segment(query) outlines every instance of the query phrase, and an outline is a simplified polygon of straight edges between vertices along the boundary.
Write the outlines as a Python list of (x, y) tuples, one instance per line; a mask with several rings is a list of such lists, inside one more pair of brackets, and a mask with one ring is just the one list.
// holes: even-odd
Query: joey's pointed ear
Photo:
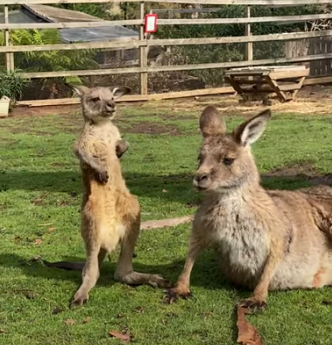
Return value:
[(224, 134), (226, 130), (226, 126), (225, 122), (222, 118), (217, 109), (213, 106), (207, 106), (203, 111), (201, 115), (199, 120), (199, 124), (203, 137), (205, 137), (217, 135)]
[(112, 93), (113, 93), (115, 99), (118, 98), (122, 97), (123, 95), (131, 93), (131, 88), (127, 87), (114, 87), (116, 88), (112, 89)]
[(79, 96), (80, 97), (82, 97), (88, 93), (90, 89), (87, 87), (83, 85), (75, 85), (67, 83), (66, 84), (66, 85), (73, 89)]
[(236, 141), (240, 144), (244, 146), (250, 145), (256, 141), (261, 136), (264, 131), (271, 116), (271, 109), (266, 109), (254, 117), (247, 121), (241, 124), (234, 130), (233, 134)]

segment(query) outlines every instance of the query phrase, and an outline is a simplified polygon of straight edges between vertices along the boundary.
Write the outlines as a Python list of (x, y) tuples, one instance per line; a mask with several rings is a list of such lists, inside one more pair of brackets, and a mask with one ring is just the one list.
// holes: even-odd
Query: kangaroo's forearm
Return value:
[(97, 159), (93, 157), (93, 156), (78, 148), (76, 149), (75, 150), (75, 154), (78, 158), (78, 159), (82, 161), (89, 166), (94, 170), (99, 173), (101, 173), (105, 171), (105, 167), (103, 167), (102, 163)]
[(121, 158), (128, 149), (129, 145), (129, 143), (127, 141), (123, 140), (118, 140), (116, 143), (116, 154), (118, 158)]
[(265, 300), (268, 294), (269, 285), (271, 280), (275, 273), (279, 265), (282, 260), (284, 248), (283, 247), (283, 242), (275, 238), (272, 242), (273, 244), (271, 248), (264, 267), (262, 274), (256, 287), (254, 291), (254, 296), (262, 300)]

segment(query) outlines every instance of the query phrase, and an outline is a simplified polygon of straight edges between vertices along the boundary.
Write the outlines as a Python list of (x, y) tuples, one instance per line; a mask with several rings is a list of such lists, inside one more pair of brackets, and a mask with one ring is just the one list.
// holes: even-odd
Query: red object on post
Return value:
[(144, 32), (147, 33), (152, 33), (156, 32), (157, 28), (157, 14), (147, 14), (145, 15)]

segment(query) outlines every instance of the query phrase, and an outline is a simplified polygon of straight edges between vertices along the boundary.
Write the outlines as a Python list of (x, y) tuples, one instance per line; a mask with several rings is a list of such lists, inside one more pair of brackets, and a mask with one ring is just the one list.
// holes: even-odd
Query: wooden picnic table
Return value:
[(225, 73), (225, 77), (235, 90), (245, 101), (249, 100), (251, 96), (255, 96), (260, 95), (265, 102), (268, 98), (270, 94), (276, 94), (278, 98), (282, 103), (290, 100), (294, 100), (298, 92), (301, 88), (305, 79), (309, 74), (309, 68), (300, 65), (298, 66), (263, 66), (240, 68), (234, 68), (229, 70)]

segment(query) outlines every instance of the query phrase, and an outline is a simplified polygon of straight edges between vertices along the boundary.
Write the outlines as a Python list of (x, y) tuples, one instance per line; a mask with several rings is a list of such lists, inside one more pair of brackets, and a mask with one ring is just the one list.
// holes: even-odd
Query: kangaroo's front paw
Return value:
[(167, 290), (164, 299), (166, 303), (170, 304), (178, 300), (179, 296), (180, 297), (187, 300), (187, 299), (191, 299), (193, 296), (191, 291), (189, 290), (191, 289), (181, 289), (178, 287), (174, 288), (172, 288)]
[(107, 171), (106, 170), (102, 172), (97, 172), (96, 175), (97, 181), (101, 183), (106, 184), (108, 182), (109, 176)]
[(123, 140), (118, 140), (116, 144), (116, 154), (118, 158), (121, 158), (128, 149), (129, 145), (129, 143), (127, 141)]
[(72, 310), (83, 305), (89, 298), (90, 297), (86, 294), (82, 293), (78, 291), (74, 296), (71, 302), (70, 307)]
[(266, 302), (257, 298), (253, 297), (246, 299), (240, 301), (239, 306), (241, 307), (248, 308), (254, 311), (259, 311), (264, 310), (267, 306)]
[(152, 287), (165, 288), (169, 288), (171, 287), (171, 283), (169, 281), (158, 275), (151, 275), (149, 279), (149, 285), (154, 286)]

